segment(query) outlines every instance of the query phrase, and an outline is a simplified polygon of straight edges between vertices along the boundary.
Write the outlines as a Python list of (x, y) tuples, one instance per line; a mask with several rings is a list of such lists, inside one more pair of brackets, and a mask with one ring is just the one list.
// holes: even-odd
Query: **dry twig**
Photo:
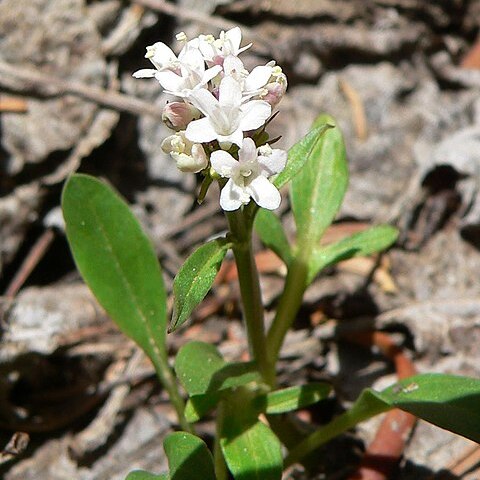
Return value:
[(45, 254), (55, 237), (53, 229), (49, 228), (43, 232), (31, 249), (27, 256), (24, 260), (7, 288), (5, 292), (5, 297), (10, 298), (14, 298), (22, 286)]
[(28, 110), (28, 106), (26, 100), (16, 97), (12, 97), (0, 96), (0, 113), (5, 113), (9, 112), (16, 113), (23, 113)]
[(146, 114), (161, 119), (161, 111), (155, 106), (150, 103), (137, 98), (110, 90), (103, 89), (98, 87), (92, 87), (79, 82), (63, 79), (29, 68), (21, 67), (0, 61), (0, 86), (10, 89), (14, 89), (19, 92), (25, 92), (32, 91), (36, 94), (45, 97), (52, 97), (64, 95), (73, 95), (107, 108), (131, 113), (135, 115), (142, 115)]
[(368, 134), (367, 120), (363, 103), (359, 94), (352, 86), (351, 84), (344, 80), (340, 80), (340, 86), (345, 96), (349, 102), (351, 106), (352, 111), (352, 115), (357, 137), (361, 141), (366, 141)]

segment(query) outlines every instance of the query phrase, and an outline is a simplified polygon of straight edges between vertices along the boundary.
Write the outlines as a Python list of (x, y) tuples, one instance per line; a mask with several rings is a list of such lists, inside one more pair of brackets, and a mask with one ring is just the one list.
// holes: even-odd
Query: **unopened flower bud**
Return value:
[(265, 85), (264, 90), (261, 96), (261, 99), (267, 101), (273, 108), (280, 102), (284, 95), (286, 91), (287, 87), (287, 79), (284, 73), (280, 73), (276, 75), (273, 75), (271, 80), (274, 80)]
[(181, 131), (164, 139), (161, 145), (162, 150), (170, 155), (175, 161), (178, 169), (184, 172), (193, 173), (197, 173), (206, 168), (208, 164), (208, 159), (202, 145), (191, 142), (185, 136), (185, 132)]
[(172, 102), (166, 104), (162, 114), (162, 120), (168, 127), (174, 130), (185, 130), (187, 126), (192, 120), (200, 118), (201, 114), (199, 110), (189, 103), (183, 102)]

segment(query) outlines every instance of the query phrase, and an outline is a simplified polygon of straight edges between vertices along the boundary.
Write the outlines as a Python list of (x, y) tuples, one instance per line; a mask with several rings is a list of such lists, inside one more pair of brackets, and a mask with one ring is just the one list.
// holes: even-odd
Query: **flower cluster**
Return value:
[(273, 209), (278, 207), (281, 199), (278, 190), (267, 178), (284, 170), (287, 158), (286, 151), (270, 147), (265, 129), (272, 112), (286, 91), (287, 79), (279, 66), (273, 61), (261, 66), (256, 66), (250, 73), (237, 56), (252, 45), (241, 46), (242, 36), (240, 28), (236, 27), (226, 32), (222, 31), (219, 38), (209, 35), (202, 35), (189, 41), (184, 33), (177, 34), (177, 39), (184, 44), (178, 56), (164, 43), (158, 42), (148, 47), (145, 57), (149, 59), (155, 68), (139, 70), (132, 75), (136, 78), (155, 78), (166, 92), (177, 97), (174, 101), (166, 103), (161, 119), (176, 133), (163, 140), (162, 149), (172, 157), (181, 171), (197, 173), (201, 172), (207, 177), (219, 177), (222, 188), (220, 199), (221, 208), (228, 211), (235, 210), (248, 203), (252, 199), (262, 208)]

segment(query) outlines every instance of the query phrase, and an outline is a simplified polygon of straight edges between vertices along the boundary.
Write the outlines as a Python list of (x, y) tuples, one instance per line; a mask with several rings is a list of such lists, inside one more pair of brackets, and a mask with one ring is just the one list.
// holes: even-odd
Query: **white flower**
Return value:
[(161, 145), (162, 150), (170, 155), (176, 162), (178, 169), (184, 172), (197, 173), (207, 167), (208, 163), (208, 159), (201, 144), (195, 144), (186, 139), (184, 130), (175, 134), (165, 138)]
[(132, 74), (136, 78), (156, 78), (166, 92), (183, 98), (188, 97), (192, 90), (204, 87), (210, 80), (220, 73), (222, 69), (219, 65), (206, 69), (205, 62), (201, 52), (189, 42), (182, 49), (178, 57), (174, 53), (168, 46), (161, 42), (154, 43), (154, 45), (147, 47), (147, 54), (144, 56), (149, 59), (157, 69), (142, 69)]
[(245, 138), (238, 153), (239, 160), (234, 159), (228, 152), (221, 150), (214, 151), (211, 155), (211, 166), (221, 177), (230, 178), (221, 192), (220, 201), (221, 207), (227, 211), (235, 210), (248, 203), (251, 198), (261, 207), (271, 210), (278, 208), (281, 198), (279, 191), (267, 178), (284, 170), (287, 159), (287, 153), (279, 149), (272, 149), (267, 144), (257, 149), (254, 142), (251, 138)]
[(252, 100), (242, 104), (242, 92), (241, 85), (234, 78), (227, 76), (220, 82), (218, 99), (205, 89), (197, 90), (191, 93), (189, 99), (206, 117), (190, 122), (186, 130), (186, 137), (193, 142), (203, 143), (217, 139), (221, 146), (228, 146), (232, 143), (242, 147), (243, 132), (257, 129), (262, 126), (271, 114), (271, 107), (267, 102), (260, 100)]
[(222, 31), (219, 38), (215, 39), (212, 35), (202, 35), (191, 41), (192, 44), (198, 47), (207, 63), (211, 65), (221, 65), (226, 57), (230, 55), (237, 56), (244, 51), (248, 49), (252, 45), (251, 43), (243, 47), (240, 47), (242, 36), (241, 31), (239, 27), (234, 27), (226, 32)]
[(262, 66), (256, 66), (250, 73), (245, 68), (242, 61), (237, 56), (230, 55), (225, 58), (223, 65), (224, 75), (232, 77), (240, 83), (244, 99), (249, 98), (262, 93), (263, 89), (270, 80), (273, 74), (273, 67), (269, 64)]
[(149, 59), (156, 69), (142, 69), (133, 73), (134, 78), (154, 78), (158, 71), (162, 71), (167, 69), (174, 70), (178, 70), (180, 66), (179, 60), (171, 49), (167, 45), (162, 42), (156, 42), (155, 44), (146, 47), (146, 51), (145, 58)]

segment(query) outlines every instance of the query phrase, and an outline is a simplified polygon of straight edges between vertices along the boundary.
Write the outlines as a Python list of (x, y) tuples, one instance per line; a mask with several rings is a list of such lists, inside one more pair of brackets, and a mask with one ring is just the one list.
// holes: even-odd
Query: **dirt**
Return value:
[[(289, 383), (320, 379), (334, 382), (336, 396), (303, 414), (301, 421), (322, 423), (353, 401), (364, 386), (386, 386), (396, 380), (392, 363), (375, 350), (351, 345), (337, 335), (339, 330), (372, 327), (389, 332), (420, 372), (434, 371), (479, 376), (480, 278), (480, 60), (475, 55), (479, 45), (480, 7), (478, 0), (427, 2), (419, 0), (382, 0), (212, 1), (180, 0), (176, 5), (160, 1), (131, 3), (114, 0), (4, 0), (0, 5), (0, 275), (1, 348), (0, 353), (0, 445), (6, 445), (14, 432), (28, 432), (30, 441), (12, 455), (0, 456), (0, 473), (6, 480), (35, 479), (121, 480), (135, 467), (160, 471), (167, 468), (160, 441), (174, 426), (175, 418), (147, 360), (111, 323), (77, 275), (64, 236), (59, 204), (63, 181), (74, 170), (106, 178), (129, 200), (155, 244), (169, 288), (180, 265), (194, 247), (227, 227), (218, 207), (218, 190), (213, 187), (203, 205), (195, 205), (196, 179), (180, 172), (158, 147), (168, 131), (158, 118), (167, 97), (155, 82), (132, 80), (131, 72), (145, 67), (144, 48), (158, 40), (174, 45), (176, 32), (184, 30), (190, 37), (235, 24), (245, 27), (245, 37), (255, 45), (243, 55), (247, 68), (274, 58), (289, 77), (289, 89), (270, 128), (286, 149), (306, 133), (317, 115), (326, 111), (336, 118), (346, 140), (350, 172), (350, 187), (331, 235), (370, 224), (391, 223), (401, 229), (398, 243), (379, 259), (359, 259), (328, 270), (309, 288), (294, 330), (287, 340), (279, 367), (280, 382)], [(421, 422), (412, 434), (393, 479), (478, 479), (480, 471), (462, 461), (464, 455), (477, 452), (469, 441)], [(235, 279), (215, 286), (204, 307), (197, 309), (189, 326), (169, 337), (171, 354), (191, 338), (214, 342), (228, 358), (241, 358), (246, 351)], [(309, 474), (296, 467), (285, 478), (348, 479), (379, 426), (375, 418), (325, 448)], [(283, 284), (284, 269), (266, 265), (261, 279), (268, 319)], [(294, 232), (287, 200), (280, 211), (291, 236)], [(209, 440), (214, 426), (205, 421), (199, 431)], [(33, 262), (32, 272), (25, 268), (26, 258)]]

